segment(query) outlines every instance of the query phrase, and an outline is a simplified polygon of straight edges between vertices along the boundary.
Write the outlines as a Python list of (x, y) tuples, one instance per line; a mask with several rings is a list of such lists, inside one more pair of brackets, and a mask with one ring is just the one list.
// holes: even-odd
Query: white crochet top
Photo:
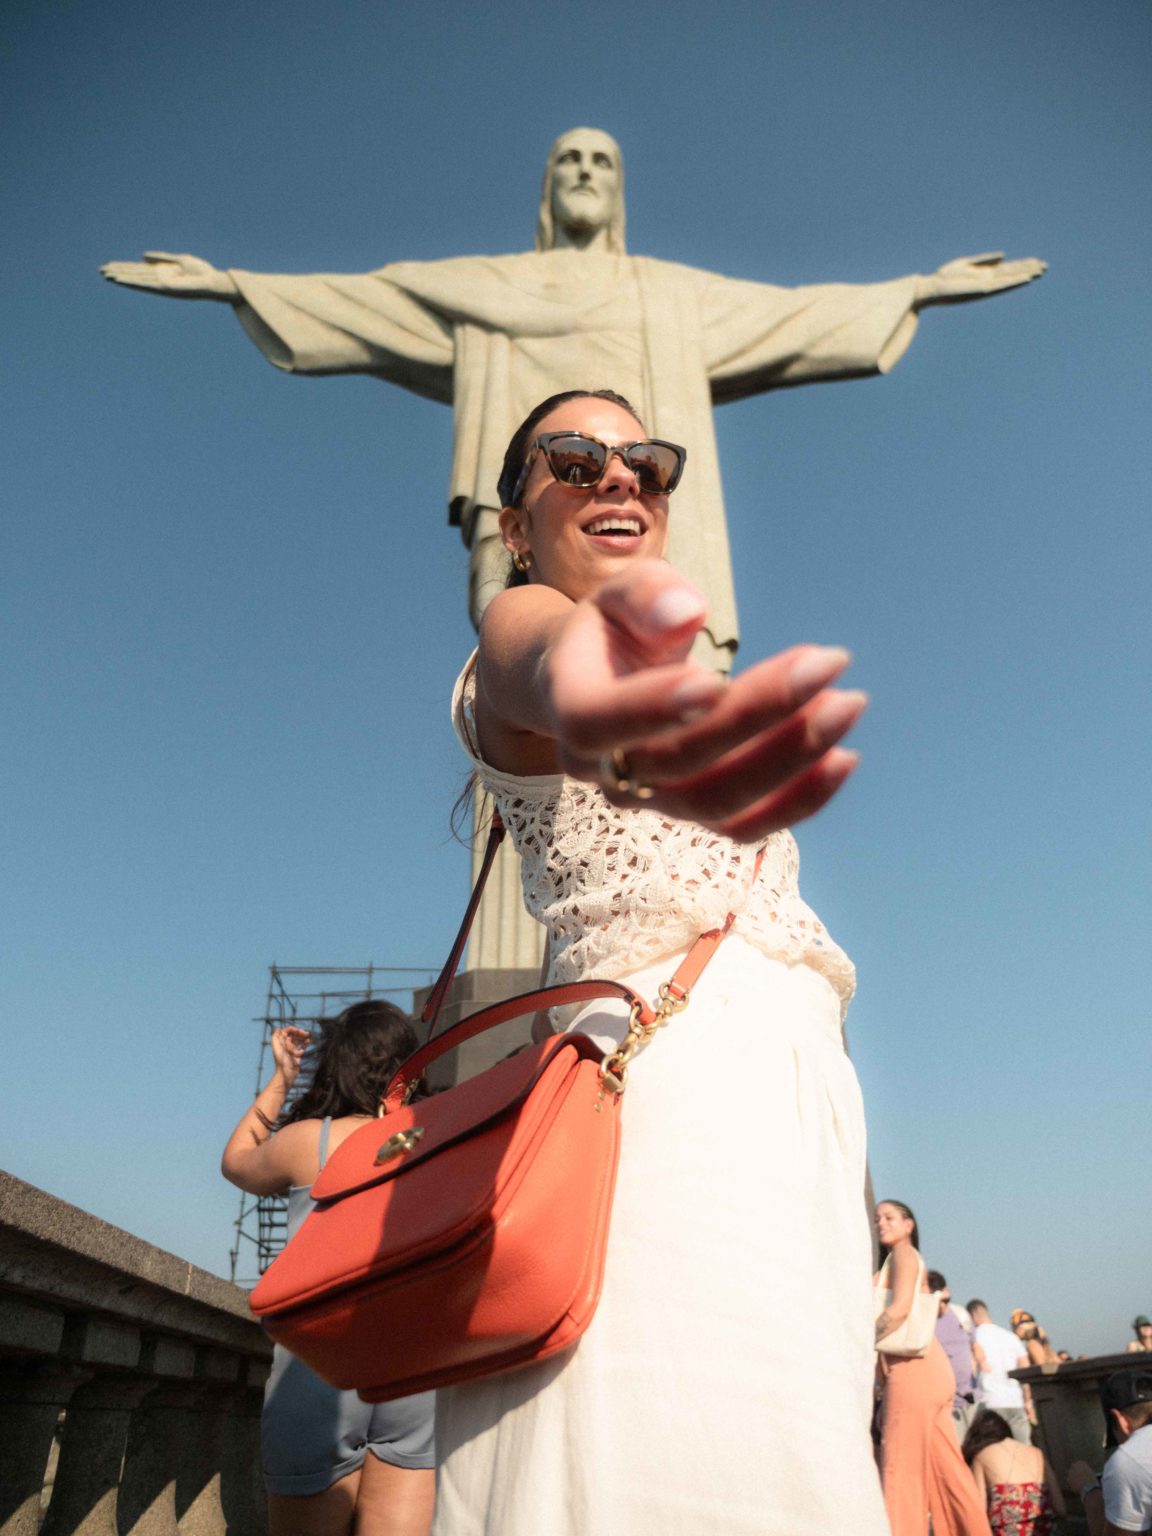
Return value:
[(492, 768), (479, 757), (474, 715), (474, 652), (455, 686), (452, 724), (484, 787), (493, 796), (521, 861), (525, 905), (549, 933), (551, 980), (562, 983), (592, 976), (618, 980), (666, 956), (684, 951), (701, 932), (721, 926), (730, 911), (737, 914), (732, 930), (771, 958), (809, 966), (827, 978), (846, 1006), (855, 988), (855, 968), (798, 893), (799, 852), (789, 831), (768, 836), (760, 876), (750, 885), (757, 847), (645, 808), (621, 809), (612, 805), (595, 785), (560, 774), (519, 778)]

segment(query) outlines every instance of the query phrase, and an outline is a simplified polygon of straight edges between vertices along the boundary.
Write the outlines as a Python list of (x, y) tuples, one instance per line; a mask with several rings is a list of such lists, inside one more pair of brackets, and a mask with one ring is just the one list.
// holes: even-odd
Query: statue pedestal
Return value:
[[(529, 1042), (533, 1015), (528, 1015), (496, 1027), (450, 1052), (434, 1063), (427, 1074), (430, 1087), (438, 1091), (478, 1074)], [(539, 981), (539, 963), (529, 968), (493, 968), (465, 971), (454, 980), (442, 1011), (438, 1033), (487, 1006), (534, 989)], [(417, 1017), (431, 988), (421, 990), (414, 995), (414, 1006)]]
[[(469, 939), (465, 966), (467, 973), (494, 970), (533, 970), (532, 986), (537, 984), (544, 952), (544, 928), (525, 910), (520, 860), (510, 837), (506, 837), (499, 850), (489, 876)], [(474, 796), (471, 876), (474, 887), (483, 862), (494, 807), (490, 796), (477, 786)]]
[[(469, 938), (464, 969), (453, 981), (441, 1012), (437, 1034), (487, 1006), (539, 987), (544, 947), (545, 930), (524, 909), (519, 857), (509, 839), (504, 839), (491, 869)], [(439, 1091), (487, 1069), (530, 1041), (533, 1015), (509, 1021), (450, 1052), (433, 1064), (427, 1075), (430, 1086)], [(493, 808), (491, 798), (477, 787), (473, 803), (472, 882), (474, 887), (484, 858)], [(431, 987), (413, 993), (413, 1014), (418, 1019)]]

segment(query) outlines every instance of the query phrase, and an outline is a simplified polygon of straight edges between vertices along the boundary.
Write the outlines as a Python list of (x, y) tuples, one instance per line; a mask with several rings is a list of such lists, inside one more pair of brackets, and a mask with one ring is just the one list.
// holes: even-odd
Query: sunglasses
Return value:
[(686, 449), (673, 443), (656, 439), (647, 439), (626, 444), (608, 444), (591, 435), (580, 432), (555, 432), (541, 435), (534, 440), (515, 487), (511, 504), (518, 505), (537, 453), (542, 451), (554, 477), (560, 484), (586, 490), (598, 486), (613, 456), (618, 454), (635, 476), (643, 494), (671, 494), (679, 483), (686, 458)]

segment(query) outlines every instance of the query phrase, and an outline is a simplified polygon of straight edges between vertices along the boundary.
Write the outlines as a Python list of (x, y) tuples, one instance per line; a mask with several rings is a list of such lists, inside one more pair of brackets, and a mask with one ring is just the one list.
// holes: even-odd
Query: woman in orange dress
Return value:
[[(991, 1536), (988, 1519), (957, 1441), (950, 1410), (956, 1385), (948, 1357), (932, 1332), (925, 1354), (879, 1353), (884, 1380), (881, 1455), (883, 1490), (892, 1536), (928, 1536), (930, 1517), (933, 1536)], [(875, 1283), (887, 1287), (887, 1300), (875, 1321), (877, 1345), (889, 1338), (897, 1345), (898, 1331), (910, 1318), (918, 1293), (928, 1292), (925, 1267), (918, 1250), (919, 1231), (911, 1208), (898, 1201), (881, 1201), (876, 1208), (877, 1235), (885, 1258)]]

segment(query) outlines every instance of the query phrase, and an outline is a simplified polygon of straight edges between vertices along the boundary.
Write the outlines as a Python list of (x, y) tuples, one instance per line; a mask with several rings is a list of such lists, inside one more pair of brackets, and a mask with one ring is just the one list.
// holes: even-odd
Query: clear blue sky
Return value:
[(630, 249), (777, 283), (883, 279), (991, 248), (1048, 259), (1049, 276), (1022, 294), (927, 314), (909, 354), (888, 379), (797, 390), (722, 408), (717, 415), (747, 660), (803, 638), (851, 645), (874, 707), (858, 734), (863, 766), (839, 802), (801, 834), (805, 893), (860, 966), (849, 1035), (867, 1099), (876, 1187), (918, 1209), (927, 1259), (1000, 1316), (1023, 1304), (1075, 1353), (1123, 1346), (1132, 1314), (1152, 1310), (1152, 1248), (1147, 1211), (1149, 868), (1150, 225), (1152, 12), (1144, 0), (941, 3), (588, 4), (563, 17), (532, 5), (154, 4), (11, 0), (4, 25), (3, 293), (3, 1009), (8, 1034), (0, 1101), (0, 1165), (209, 1269), (224, 1270), (236, 1198), (215, 1172), (222, 1141), (252, 1091), (268, 962), (439, 965), (466, 894), (467, 859), (446, 828), (463, 772), (446, 716), (451, 682), (471, 643), (462, 603), (466, 554), (445, 520), (450, 412), (370, 379), (289, 380), (263, 362), (226, 307), (155, 300), (101, 283), (98, 264), (157, 247), (265, 271), (368, 270), (387, 261), (528, 248), (545, 148), (577, 122), (606, 127), (625, 147)]

